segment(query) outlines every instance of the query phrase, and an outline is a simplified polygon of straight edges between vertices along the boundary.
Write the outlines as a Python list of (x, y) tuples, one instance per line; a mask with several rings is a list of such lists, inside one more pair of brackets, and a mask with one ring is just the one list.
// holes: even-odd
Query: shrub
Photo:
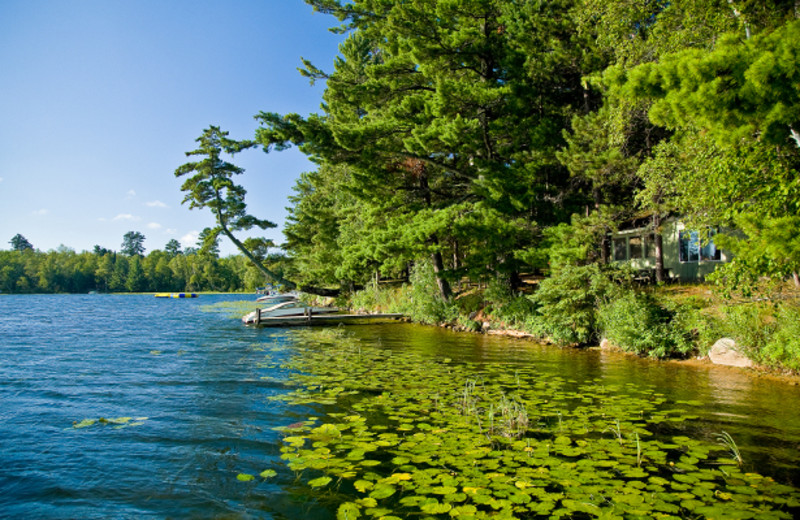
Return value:
[(403, 308), (399, 311), (406, 314), (413, 320), (420, 323), (428, 324), (449, 323), (455, 321), (459, 315), (455, 305), (442, 299), (440, 294), (433, 267), (429, 261), (422, 261), (415, 264), (412, 270), (410, 278), (411, 283), (410, 296), (404, 303)]
[(748, 303), (727, 306), (723, 310), (722, 332), (728, 337), (734, 339), (744, 355), (756, 361), (762, 362), (762, 352), (775, 332), (776, 324), (770, 317), (774, 310), (770, 305), (761, 303)]
[(629, 283), (630, 278), (627, 272), (613, 267), (591, 264), (583, 266), (565, 265), (549, 278), (542, 281), (531, 300), (539, 307), (535, 322), (529, 326), (560, 344), (583, 344), (598, 340), (597, 306), (612, 299), (622, 291)]
[(536, 306), (530, 298), (521, 294), (515, 294), (511, 289), (510, 285), (501, 281), (495, 281), (490, 283), (484, 295), (485, 300), (489, 303), (488, 309), (491, 313), (494, 319), (504, 322), (508, 326), (524, 330), (528, 328), (531, 317), (535, 314)]
[(601, 305), (598, 310), (599, 325), (605, 337), (623, 350), (653, 357), (662, 358), (686, 355), (693, 347), (689, 337), (674, 318), (676, 313), (661, 305), (649, 294), (628, 290), (618, 297)]
[(800, 370), (800, 306), (782, 305), (776, 314), (776, 331), (768, 340), (763, 350), (763, 360), (766, 364), (781, 366), (796, 371)]

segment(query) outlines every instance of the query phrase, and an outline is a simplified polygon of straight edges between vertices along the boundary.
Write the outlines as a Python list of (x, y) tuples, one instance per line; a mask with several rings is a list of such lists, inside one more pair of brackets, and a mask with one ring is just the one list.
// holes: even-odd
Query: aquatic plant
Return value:
[(81, 429), (96, 426), (106, 426), (111, 427), (114, 429), (120, 429), (128, 427), (142, 425), (149, 417), (127, 417), (107, 418), (101, 417), (97, 419), (84, 419), (80, 421), (74, 421), (71, 429)]
[(740, 467), (743, 465), (743, 459), (740, 451), (737, 445), (732, 437), (727, 432), (723, 431), (717, 436), (718, 442), (728, 449), (733, 459), (737, 462)]
[(605, 518), (792, 518), (800, 506), (800, 491), (757, 474), (746, 473), (716, 445), (690, 437), (691, 408), (701, 403), (672, 403), (649, 388), (618, 388), (593, 379), (579, 383), (541, 373), (534, 367), (520, 367), (511, 372), (507, 365), (459, 363), (431, 360), (409, 351), (391, 351), (362, 343), (341, 331), (303, 331), (292, 359), (283, 367), (293, 372), (294, 391), (274, 398), (309, 407), (314, 416), (281, 428), (283, 461), (315, 497), (337, 511), (337, 518)]

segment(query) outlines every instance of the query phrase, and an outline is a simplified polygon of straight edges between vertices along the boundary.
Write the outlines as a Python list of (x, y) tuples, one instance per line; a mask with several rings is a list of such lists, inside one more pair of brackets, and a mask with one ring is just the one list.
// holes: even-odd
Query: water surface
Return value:
[[(248, 329), (225, 313), (202, 310), (209, 303), (252, 296), (202, 296), (197, 299), (173, 300), (141, 295), (86, 295), (2, 296), (0, 301), (0, 518), (334, 518), (334, 513), (325, 504), (317, 504), (288, 470), (253, 487), (237, 480), (236, 475), (280, 466), (280, 434), (272, 429), (303, 419), (313, 411), (267, 399), (287, 391), (282, 383), (288, 375), (278, 365), (292, 354), (294, 329)], [(354, 334), (364, 342), (388, 349), (413, 349), (430, 356), (446, 356), (455, 360), (507, 364), (511, 370), (520, 364), (534, 364), (542, 373), (555, 374), (579, 385), (588, 380), (621, 387), (646, 387), (676, 400), (701, 400), (700, 419), (691, 425), (694, 435), (710, 439), (722, 430), (729, 432), (741, 447), (748, 468), (793, 485), (800, 485), (800, 391), (798, 387), (757, 377), (742, 371), (708, 366), (690, 367), (649, 361), (596, 351), (575, 351), (535, 345), (529, 342), (468, 334), (458, 334), (435, 328), (393, 324), (351, 327)], [(102, 418), (139, 418), (138, 425), (96, 423), (86, 428), (73, 428), (77, 422)]]

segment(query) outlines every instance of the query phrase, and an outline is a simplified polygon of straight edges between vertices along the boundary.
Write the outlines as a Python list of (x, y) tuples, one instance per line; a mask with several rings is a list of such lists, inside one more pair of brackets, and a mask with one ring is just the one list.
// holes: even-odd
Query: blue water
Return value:
[[(251, 505), (247, 488), (234, 478), (242, 471), (268, 467), (278, 456), (278, 436), (270, 428), (286, 423), (287, 413), (280, 404), (264, 399), (283, 389), (263, 382), (264, 344), (282, 345), (286, 336), (243, 328), (239, 321), (219, 313), (201, 312), (199, 307), (231, 296), (204, 296), (191, 300), (156, 299), (151, 296), (107, 295), (57, 296), (2, 296), (0, 304), (0, 516), (10, 518), (247, 518), (263, 499)], [(115, 429), (112, 424), (73, 429), (73, 422), (97, 418), (148, 417), (141, 425)], [(269, 485), (259, 491), (270, 494)]]
[[(249, 329), (226, 313), (202, 308), (208, 304), (253, 296), (202, 296), (196, 299), (173, 300), (134, 295), (48, 295), (44, 296), (0, 296), (0, 518), (119, 518), (332, 519), (336, 507), (312, 500), (296, 477), (280, 464), (280, 436), (273, 428), (305, 419), (310, 411), (267, 398), (288, 391), (281, 382), (287, 375), (277, 366), (292, 353), (293, 329)], [(710, 438), (723, 429), (735, 437), (751, 469), (797, 486), (800, 473), (800, 391), (798, 387), (753, 376), (740, 370), (676, 366), (595, 351), (575, 352), (523, 342), (408, 325), (370, 326), (352, 327), (361, 340), (378, 344), (383, 348), (412, 349), (431, 355), (495, 363), (536, 363), (537, 369), (576, 381), (597, 381), (617, 385), (644, 385), (675, 399), (703, 400), (696, 434)], [(142, 424), (119, 428), (110, 423), (75, 429), (73, 424), (100, 418), (132, 417)], [(244, 483), (235, 478), (240, 473), (256, 474), (267, 468), (278, 470), (277, 478)]]

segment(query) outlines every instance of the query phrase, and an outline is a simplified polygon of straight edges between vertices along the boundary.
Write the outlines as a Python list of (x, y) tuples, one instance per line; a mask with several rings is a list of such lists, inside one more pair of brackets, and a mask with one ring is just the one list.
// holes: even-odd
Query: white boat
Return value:
[(283, 293), (271, 292), (256, 299), (257, 302), (266, 304), (267, 305), (273, 305), (284, 302), (294, 301), (298, 300), (298, 295), (295, 293)]
[(296, 300), (281, 302), (261, 310), (249, 313), (242, 317), (243, 323), (247, 324), (256, 322), (258, 313), (260, 312), (260, 318), (278, 318), (296, 316), (305, 316), (334, 313), (340, 310), (336, 308), (326, 307), (312, 307)]

